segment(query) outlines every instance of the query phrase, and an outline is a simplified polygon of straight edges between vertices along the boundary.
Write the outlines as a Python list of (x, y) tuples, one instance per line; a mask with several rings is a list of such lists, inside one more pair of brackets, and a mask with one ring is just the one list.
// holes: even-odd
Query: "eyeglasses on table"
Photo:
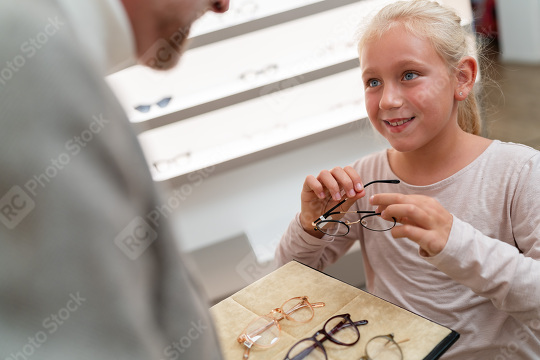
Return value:
[[(354, 345), (360, 340), (360, 334), (357, 327), (368, 323), (367, 319), (353, 322), (349, 314), (342, 314), (334, 316), (327, 320), (322, 329), (318, 330), (312, 337), (303, 339), (299, 341), (291, 347), (284, 360), (300, 360), (304, 359), (317, 360), (328, 360), (327, 352), (323, 344), (326, 340), (341, 346), (345, 346), (349, 347)], [(316, 337), (323, 335), (320, 339)]]
[[(387, 231), (393, 228), (396, 224), (396, 220), (394, 217), (392, 221), (383, 220), (380, 216), (381, 214), (374, 211), (364, 210), (366, 211), (334, 211), (344, 203), (348, 199), (343, 199), (313, 222), (314, 229), (328, 235), (335, 236), (344, 236), (348, 234), (350, 230), (350, 225), (358, 223), (365, 228), (372, 231)], [(342, 216), (346, 214), (364, 214), (358, 220), (352, 221), (343, 221), (338, 219), (334, 219), (331, 217), (337, 215)], [(364, 185), (364, 188), (376, 183), (399, 184), (400, 180), (375, 180)]]
[(365, 355), (358, 360), (403, 360), (403, 355), (402, 350), (399, 344), (408, 341), (408, 339), (403, 340), (399, 342), (399, 343), (395, 341), (393, 334), (383, 335), (376, 336), (372, 338), (367, 342), (365, 350)]
[(252, 347), (264, 348), (268, 348), (272, 346), (280, 339), (281, 329), (279, 322), (284, 319), (300, 323), (306, 323), (312, 320), (314, 316), (314, 308), (326, 306), (323, 302), (310, 303), (306, 295), (301, 297), (294, 297), (284, 302), (280, 308), (275, 308), (268, 314), (257, 318), (248, 324), (241, 334), (238, 336), (237, 341), (246, 347), (243, 357), (243, 359), (248, 359)]

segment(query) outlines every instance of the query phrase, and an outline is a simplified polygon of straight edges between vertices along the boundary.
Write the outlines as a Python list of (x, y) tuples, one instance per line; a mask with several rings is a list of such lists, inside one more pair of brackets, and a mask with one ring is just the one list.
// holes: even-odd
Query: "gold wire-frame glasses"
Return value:
[(404, 342), (409, 341), (409, 339), (405, 339), (400, 341), (396, 341), (392, 332), (391, 334), (375, 336), (369, 340), (366, 344), (365, 349), (365, 355), (358, 360), (403, 360), (403, 353), (400, 344)]
[(236, 340), (247, 348), (244, 351), (243, 359), (248, 359), (252, 347), (264, 348), (268, 348), (274, 345), (280, 339), (281, 328), (279, 321), (285, 319), (300, 323), (306, 323), (312, 320), (314, 316), (314, 308), (326, 306), (324, 302), (320, 302), (310, 303), (307, 296), (294, 297), (284, 302), (280, 308), (276, 308), (266, 315), (260, 316), (249, 323)]

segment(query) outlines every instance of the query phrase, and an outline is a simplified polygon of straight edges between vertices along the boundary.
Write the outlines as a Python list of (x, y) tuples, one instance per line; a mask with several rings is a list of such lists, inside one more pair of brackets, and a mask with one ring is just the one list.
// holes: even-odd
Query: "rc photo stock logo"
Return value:
[(126, 256), (132, 260), (138, 259), (151, 244), (157, 239), (158, 235), (154, 230), (142, 217), (138, 216), (131, 221), (114, 240), (115, 244), (123, 251)]
[(35, 203), (31, 197), (19, 186), (15, 185), (0, 199), (0, 220), (8, 229), (13, 230), (35, 207)]
[(53, 18), (48, 18), (46, 23), (41, 31), (24, 41), (19, 48), (20, 52), (14, 56), (11, 60), (8, 60), (0, 70), (0, 85), (5, 86), (24, 67), (29, 59), (33, 58), (49, 41), (53, 37), (54, 37), (65, 24), (57, 17)]
[[(42, 320), (40, 329), (33, 334), (33, 336), (28, 336), (26, 342), (17, 350), (13, 352), (12, 351), (8, 357), (1, 359), (8, 360), (22, 360), (39, 359), (39, 356), (33, 356), (39, 353), (40, 348), (50, 339), (52, 338), (55, 333), (59, 331), (62, 326), (67, 323), (74, 314), (76, 312), (84, 305), (87, 299), (81, 296), (79, 292), (75, 293), (70, 293), (67, 302), (59, 309)], [(5, 349), (0, 349), (5, 351)]]
[(170, 195), (164, 203), (157, 205), (143, 217), (139, 216), (135, 217), (119, 234), (113, 241), (124, 253), (127, 256), (132, 260), (138, 259), (152, 243), (156, 240), (158, 236), (157, 232), (160, 226), (162, 219), (167, 219), (175, 213), (175, 212), (188, 197), (192, 195), (196, 188), (202, 185), (205, 181), (215, 170), (215, 166), (210, 166), (187, 175), (187, 182), (172, 191)]
[(187, 46), (187, 38), (189, 34), (189, 30), (187, 30), (180, 28), (167, 39), (161, 38), (154, 42), (150, 47), (140, 58), (141, 62), (152, 69), (157, 69), (166, 70), (172, 68), (178, 61), (184, 50)]

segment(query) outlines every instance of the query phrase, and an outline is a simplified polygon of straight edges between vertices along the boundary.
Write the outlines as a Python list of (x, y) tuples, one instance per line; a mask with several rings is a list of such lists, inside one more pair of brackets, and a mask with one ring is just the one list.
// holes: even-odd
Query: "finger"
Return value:
[(349, 173), (354, 169), (349, 167), (348, 172), (346, 168), (336, 167), (331, 170), (331, 172), (334, 177), (338, 182), (343, 190), (346, 197), (351, 198), (356, 196), (355, 184)]
[(386, 193), (377, 194), (373, 195), (368, 199), (371, 205), (377, 206), (375, 211), (382, 214), (386, 209), (390, 205), (398, 203), (404, 203), (405, 201), (402, 197), (401, 199), (402, 194)]
[(308, 175), (305, 180), (304, 183), (302, 192), (312, 192), (320, 199), (324, 199), (326, 196), (323, 185), (312, 175)]
[(350, 166), (345, 166), (344, 171), (348, 174), (350, 178), (353, 183), (354, 190), (358, 193), (360, 193), (364, 191), (363, 181), (362, 180), (360, 176), (356, 171), (355, 169)]
[(393, 217), (398, 222), (402, 224), (411, 224), (425, 228), (428, 228), (430, 224), (430, 218), (426, 211), (419, 207), (414, 204), (394, 204), (386, 207), (381, 213), (381, 217), (386, 220), (391, 220)]
[(399, 204), (410, 203), (414, 197), (410, 195), (405, 195), (397, 193), (380, 193), (371, 196), (369, 200), (370, 204), (373, 205), (380, 206), (384, 208), (389, 205), (395, 204)]
[(334, 201), (338, 201), (342, 199), (341, 189), (341, 185), (339, 181), (343, 181), (343, 175), (339, 173), (340, 172), (332, 168), (332, 171), (325, 170), (321, 171), (321, 172), (317, 178), (328, 190), (331, 196)]
[(418, 244), (421, 252), (423, 256), (433, 256), (439, 253), (444, 249), (446, 242), (444, 241), (438, 241), (437, 234), (431, 231), (426, 230), (412, 225), (401, 225), (394, 227), (391, 231), (391, 233), (394, 238), (407, 238)]

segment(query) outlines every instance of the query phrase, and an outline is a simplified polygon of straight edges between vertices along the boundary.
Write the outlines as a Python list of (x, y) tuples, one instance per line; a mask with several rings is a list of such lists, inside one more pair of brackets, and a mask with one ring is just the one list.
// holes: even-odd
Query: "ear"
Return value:
[(466, 56), (460, 60), (457, 70), (456, 76), (457, 84), (456, 82), (455, 96), (456, 100), (461, 101), (465, 100), (473, 88), (476, 80), (478, 69), (478, 63), (474, 58), (470, 56)]

